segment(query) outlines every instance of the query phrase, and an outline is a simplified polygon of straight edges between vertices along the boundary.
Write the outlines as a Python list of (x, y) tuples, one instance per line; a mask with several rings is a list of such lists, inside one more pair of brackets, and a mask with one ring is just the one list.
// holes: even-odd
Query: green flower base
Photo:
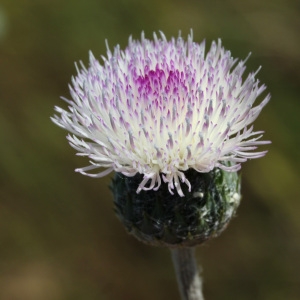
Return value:
[(235, 214), (237, 208), (240, 202), (240, 179), (237, 173), (227, 172), (217, 168), (208, 173), (200, 173), (192, 169), (185, 172), (186, 177), (190, 181), (192, 188), (191, 192), (188, 191), (188, 187), (182, 183), (182, 189), (185, 196), (181, 197), (177, 194), (171, 195), (169, 191), (167, 183), (162, 183), (158, 191), (141, 191), (138, 195), (136, 191), (144, 175), (138, 174), (133, 177), (126, 177), (120, 173), (116, 173), (112, 186), (114, 197), (115, 210), (119, 218), (126, 228), (129, 233), (145, 243), (156, 246), (175, 247), (191, 247), (200, 244), (213, 237), (217, 236), (224, 230), (231, 219)]

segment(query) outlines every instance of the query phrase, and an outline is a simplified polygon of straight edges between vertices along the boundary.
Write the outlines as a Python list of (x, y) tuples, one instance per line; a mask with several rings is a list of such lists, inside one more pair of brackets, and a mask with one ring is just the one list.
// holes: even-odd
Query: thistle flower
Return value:
[[(201, 290), (201, 280), (197, 273), (197, 268), (192, 247), (220, 234), (235, 214), (240, 201), (240, 178), (237, 173), (243, 163), (249, 159), (262, 157), (267, 151), (254, 151), (258, 146), (270, 142), (260, 140), (263, 132), (253, 130), (252, 124), (269, 100), (269, 94), (256, 106), (252, 105), (265, 89), (255, 77), (260, 69), (243, 79), (246, 59), (239, 61), (231, 57), (231, 53), (223, 48), (220, 39), (212, 44), (209, 51), (205, 54), (205, 42), (195, 44), (191, 32), (186, 43), (181, 37), (168, 41), (162, 32), (158, 38), (155, 33), (153, 40), (146, 39), (142, 33), (141, 41), (135, 41), (130, 38), (128, 46), (123, 52), (118, 45), (112, 53), (108, 48), (102, 64), (90, 52), (90, 63), (87, 69), (81, 62), (81, 68), (77, 67), (77, 76), (73, 78), (70, 87), (72, 100), (65, 99), (69, 105), (68, 111), (56, 106), (57, 114), (52, 119), (57, 125), (69, 131), (68, 140), (81, 156), (89, 156), (91, 165), (76, 170), (81, 173), (93, 177), (101, 177), (115, 170), (116, 174), (112, 182), (112, 188), (116, 213), (128, 231), (141, 241), (153, 245), (170, 247), (181, 293), (183, 299), (204, 299)], [(88, 173), (99, 168), (106, 169), (98, 173)]]
[[(259, 145), (269, 143), (260, 140), (263, 131), (254, 131), (251, 125), (270, 98), (269, 94), (256, 106), (252, 105), (265, 88), (255, 77), (258, 71), (251, 73), (243, 80), (246, 59), (241, 61), (231, 57), (231, 53), (223, 48), (220, 39), (212, 44), (209, 50), (205, 55), (205, 40), (200, 44), (193, 42), (192, 32), (186, 42), (179, 36), (168, 41), (162, 32), (159, 37), (154, 34), (153, 40), (146, 39), (143, 33), (139, 42), (129, 38), (129, 44), (123, 52), (118, 45), (112, 52), (107, 48), (107, 56), (102, 58), (102, 64), (90, 53), (88, 69), (81, 63), (77, 70), (77, 76), (73, 78), (70, 87), (72, 100), (64, 99), (69, 105), (68, 111), (56, 106), (57, 114), (52, 119), (57, 125), (69, 131), (68, 140), (81, 156), (89, 156), (91, 165), (75, 170), (81, 173), (93, 177), (102, 177), (114, 170), (128, 177), (143, 174), (137, 187), (137, 194), (143, 190), (158, 190), (163, 182), (167, 184), (169, 193), (174, 194), (174, 188), (180, 196), (184, 196), (182, 184), (186, 185), (191, 192), (191, 183), (185, 172), (191, 170), (201, 173), (207, 173), (217, 168), (230, 172), (235, 172), (240, 169), (242, 163), (249, 159), (262, 157), (267, 151), (253, 152)], [(97, 174), (88, 172), (99, 168), (105, 168)]]

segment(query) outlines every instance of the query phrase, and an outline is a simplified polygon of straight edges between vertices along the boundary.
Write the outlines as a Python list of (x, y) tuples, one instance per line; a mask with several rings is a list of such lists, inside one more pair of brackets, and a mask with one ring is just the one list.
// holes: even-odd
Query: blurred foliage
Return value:
[(187, 0), (154, 0), (150, 1), (130, 0), (43, 1), (33, 0), (2, 0), (0, 8), (0, 146), (0, 299), (11, 300), (70, 299), (74, 300), (115, 299), (180, 299), (168, 250), (148, 247), (128, 236), (114, 215), (108, 177), (95, 180), (74, 173), (72, 169), (87, 164), (85, 160), (76, 156), (65, 140), (65, 133), (50, 121), (54, 105), (64, 105), (59, 96), (68, 96), (67, 84), (75, 70), (73, 61), (83, 60), (86, 64), (90, 48), (96, 56), (105, 54), (105, 38), (112, 47), (118, 43), (125, 48), (129, 35), (138, 38), (143, 30), (149, 38), (153, 31), (163, 30), (167, 37), (177, 35), (180, 29), (184, 37), (193, 27), (195, 40), (199, 42), (205, 37), (208, 43), (220, 36), (226, 48), (231, 49), (233, 56), (243, 58), (252, 50), (252, 55), (247, 65), (249, 72), (263, 66), (258, 76), (272, 94), (272, 99), (255, 124), (256, 129), (265, 129), (265, 138), (273, 141), (265, 158), (246, 163), (243, 168), (243, 200), (237, 217), (222, 236), (198, 249), (198, 259), (203, 267), (204, 291), (208, 299), (220, 299), (295, 300), (300, 298), (300, 240), (299, 135), (300, 24), (300, 1), (286, 0), (225, 0)]

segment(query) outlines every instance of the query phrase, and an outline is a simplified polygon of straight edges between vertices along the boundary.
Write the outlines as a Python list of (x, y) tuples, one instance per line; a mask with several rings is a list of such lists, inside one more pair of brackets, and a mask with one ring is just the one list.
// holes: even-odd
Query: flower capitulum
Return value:
[[(269, 94), (256, 106), (252, 105), (265, 88), (255, 77), (258, 71), (251, 73), (243, 80), (246, 60), (240, 61), (231, 57), (231, 53), (223, 48), (220, 39), (212, 44), (209, 50), (205, 55), (205, 41), (200, 44), (193, 42), (192, 32), (186, 42), (179, 36), (168, 41), (162, 32), (159, 38), (155, 33), (152, 41), (147, 39), (142, 34), (140, 42), (130, 38), (127, 48), (123, 51), (117, 45), (112, 52), (107, 48), (107, 56), (102, 58), (102, 64), (90, 53), (88, 69), (82, 63), (70, 86), (71, 100), (64, 99), (69, 105), (68, 110), (56, 107), (57, 114), (52, 119), (57, 125), (69, 131), (68, 140), (81, 156), (89, 156), (91, 165), (75, 170), (81, 173), (93, 177), (102, 177), (114, 170), (128, 176), (133, 176), (139, 173), (144, 175), (137, 191), (153, 189), (157, 190), (164, 181), (172, 195), (175, 188), (180, 196), (184, 196), (181, 187), (182, 183), (187, 184), (190, 190), (190, 183), (184, 173), (191, 168), (199, 172), (208, 172), (217, 167), (230, 172), (239, 170), (242, 163), (249, 159), (262, 157), (267, 151), (257, 152), (253, 151), (260, 145), (270, 143), (261, 139), (263, 131), (253, 131), (253, 122), (270, 99)], [(88, 173), (96, 168), (105, 168), (99, 173)]]

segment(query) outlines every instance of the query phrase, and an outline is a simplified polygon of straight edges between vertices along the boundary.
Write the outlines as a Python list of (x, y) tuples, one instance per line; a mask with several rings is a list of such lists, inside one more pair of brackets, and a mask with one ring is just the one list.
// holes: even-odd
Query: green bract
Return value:
[(192, 189), (189, 193), (187, 186), (183, 188), (184, 198), (177, 195), (171, 195), (168, 189), (168, 184), (163, 183), (157, 191), (152, 190), (136, 193), (137, 188), (143, 176), (139, 174), (132, 177), (126, 177), (120, 173), (116, 173), (113, 183), (113, 188), (115, 208), (117, 215), (128, 231), (138, 239), (148, 244), (159, 246), (173, 247), (182, 246), (186, 247), (194, 246), (220, 234), (224, 230), (231, 219), (235, 214), (237, 208), (240, 202), (240, 178), (236, 172), (227, 172), (215, 167), (213, 171), (206, 173), (200, 173), (191, 169), (185, 172), (185, 175), (191, 183)]

